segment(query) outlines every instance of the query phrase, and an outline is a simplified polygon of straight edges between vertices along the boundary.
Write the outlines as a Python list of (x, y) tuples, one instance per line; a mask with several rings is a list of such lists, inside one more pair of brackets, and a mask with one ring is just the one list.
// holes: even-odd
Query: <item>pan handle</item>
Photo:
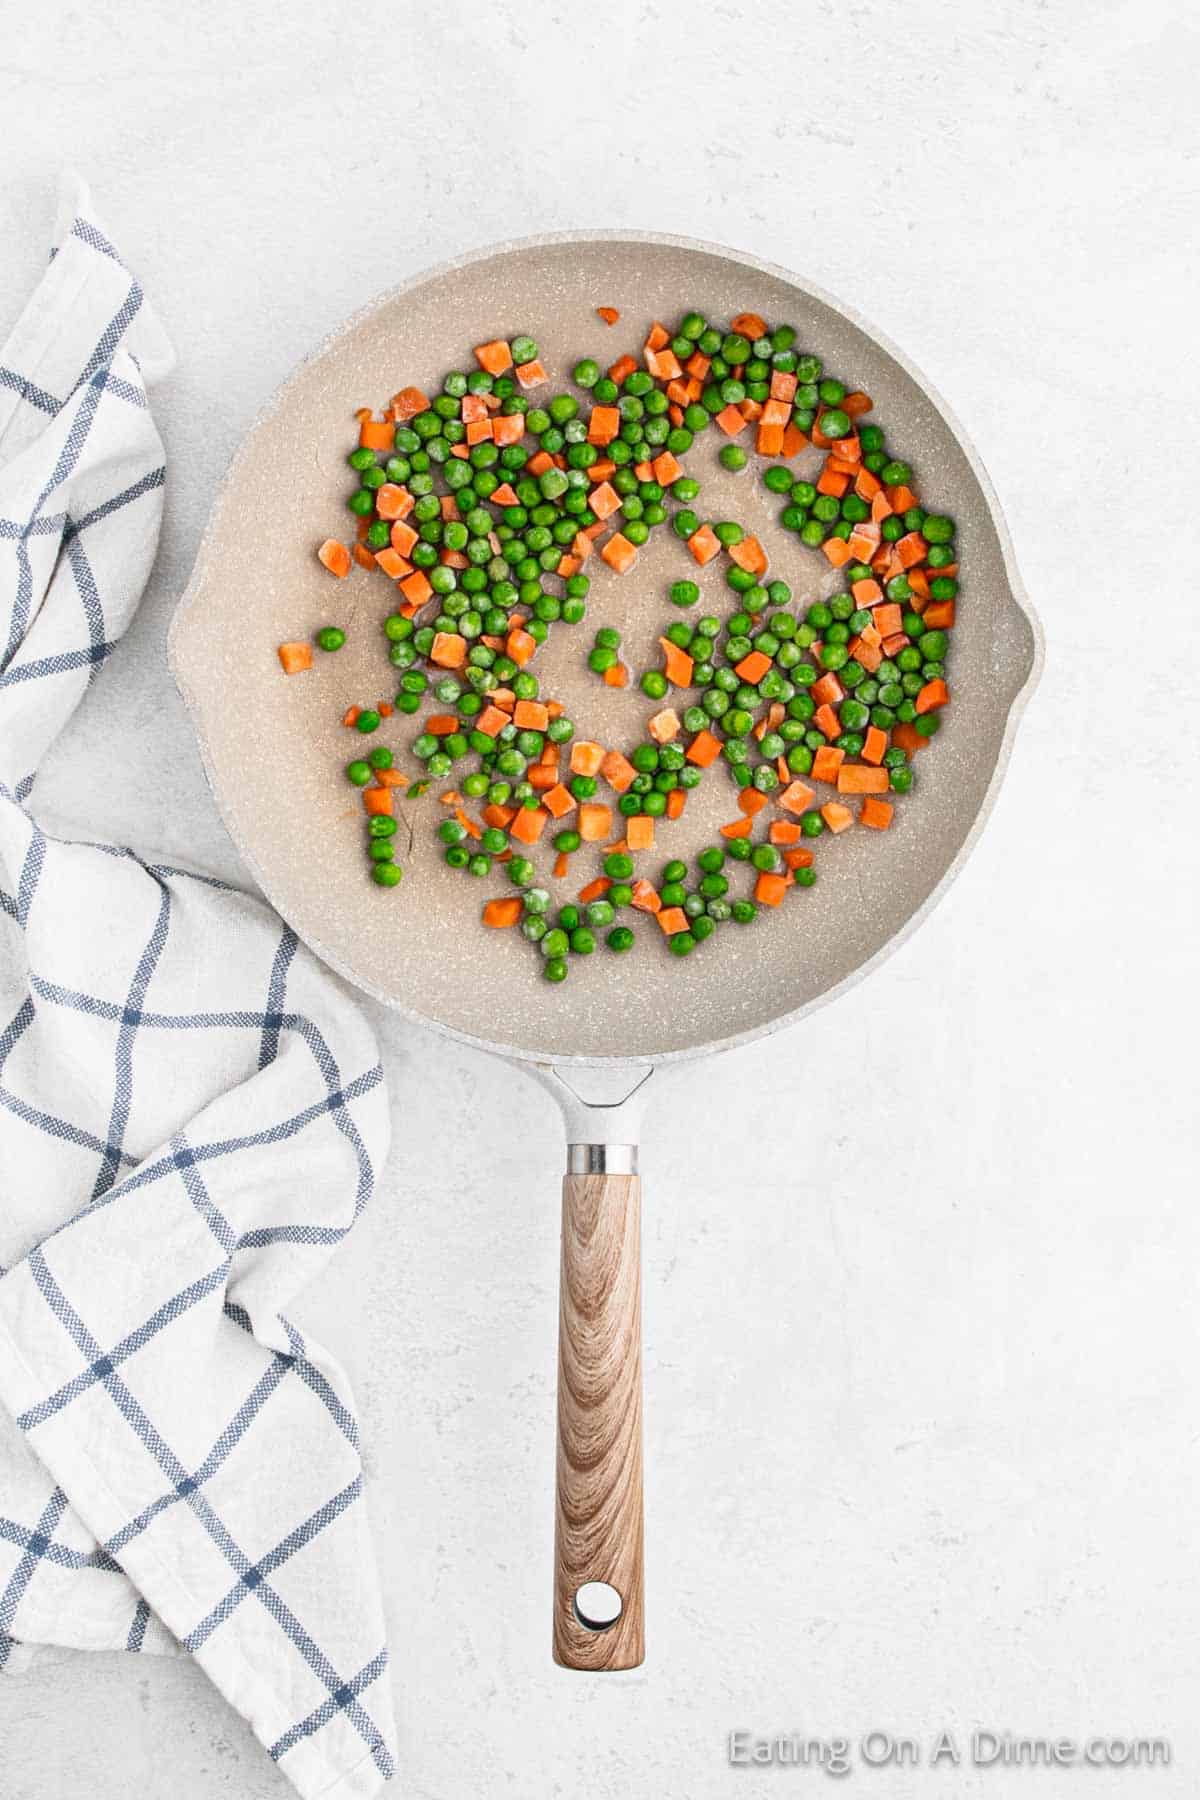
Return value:
[(570, 1144), (562, 1200), (557, 1429), (557, 1481), (553, 1647), (554, 1661), (567, 1668), (592, 1671), (630, 1669), (643, 1663), (644, 1647), (640, 1191), (636, 1145)]

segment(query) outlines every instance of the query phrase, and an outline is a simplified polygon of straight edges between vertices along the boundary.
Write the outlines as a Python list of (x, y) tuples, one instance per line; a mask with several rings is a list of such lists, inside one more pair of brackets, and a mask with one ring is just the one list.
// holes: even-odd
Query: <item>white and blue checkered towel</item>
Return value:
[(393, 1729), (383, 1625), (351, 1398), (342, 1372), (280, 1310), (319, 1272), (368, 1199), (388, 1141), (387, 1111), (377, 1048), (364, 1019), (263, 904), (206, 877), (143, 862), (126, 849), (52, 838), (29, 811), (37, 764), (130, 622), (154, 556), (162, 511), (164, 455), (145, 392), (172, 356), (140, 293), (74, 181), (66, 186), (51, 265), (0, 358), (0, 1665), (23, 1670), (49, 1647), (192, 1653), (304, 1796), (371, 1796), (392, 1774)]

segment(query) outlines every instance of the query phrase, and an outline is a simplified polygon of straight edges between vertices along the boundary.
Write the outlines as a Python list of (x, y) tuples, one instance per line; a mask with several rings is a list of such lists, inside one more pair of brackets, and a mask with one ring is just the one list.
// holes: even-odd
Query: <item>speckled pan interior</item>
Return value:
[[(769, 1028), (821, 1000), (891, 943), (954, 871), (997, 783), (1017, 699), (1038, 665), (1038, 630), (1021, 599), (1002, 524), (980, 466), (925, 385), (863, 325), (783, 272), (681, 240), (596, 235), (500, 247), (415, 279), (356, 316), (302, 365), (265, 409), (230, 469), (172, 631), (172, 667), (196, 724), (209, 777), (229, 831), (273, 904), (320, 956), (371, 993), (432, 1025), (514, 1055), (584, 1061), (688, 1055)], [(401, 888), (382, 892), (368, 880), (361, 801), (340, 774), (359, 741), (338, 723), (347, 704), (389, 698), (395, 685), (379, 631), (392, 591), (380, 574), (357, 569), (338, 583), (314, 559), (318, 541), (348, 534), (346, 463), (357, 405), (378, 405), (406, 382), (435, 389), (447, 369), (473, 366), (472, 345), (491, 337), (531, 333), (556, 384), (585, 353), (606, 361), (640, 346), (650, 321), (693, 306), (718, 321), (746, 308), (794, 326), (832, 372), (869, 391), (893, 452), (913, 461), (922, 498), (957, 517), (963, 581), (952, 659), (953, 700), (936, 743), (918, 756), (919, 790), (898, 807), (890, 833), (855, 830), (818, 845), (819, 882), (773, 916), (724, 928), (685, 963), (668, 956), (649, 924), (629, 955), (572, 959), (569, 982), (555, 988), (541, 979), (536, 951), (515, 932), (486, 932), (478, 922), (482, 900), (502, 886), (445, 867), (434, 834), (436, 791), (400, 810), (414, 825)], [(535, 666), (545, 690), (563, 699), (581, 734), (628, 748), (654, 708), (635, 690), (615, 692), (584, 671), (583, 655), (598, 624), (616, 624), (635, 668), (654, 659), (654, 640), (675, 611), (664, 598), (669, 580), (694, 571), (683, 545), (664, 527), (623, 578), (593, 559), (587, 623), (554, 629)], [(736, 476), (718, 467), (716, 432), (706, 433), (687, 456), (708, 516), (736, 518), (760, 533), (776, 573), (807, 603), (837, 584), (823, 558), (783, 532), (755, 466)], [(649, 866), (695, 853), (735, 811), (734, 790), (717, 769), (691, 797), (684, 821), (661, 829)], [(349, 628), (348, 646), (301, 677), (282, 676), (275, 646), (335, 621)], [(704, 611), (728, 609), (719, 560), (700, 576)], [(398, 748), (413, 734), (412, 721), (393, 719), (378, 738)], [(598, 303), (621, 309), (615, 330), (596, 319)]]

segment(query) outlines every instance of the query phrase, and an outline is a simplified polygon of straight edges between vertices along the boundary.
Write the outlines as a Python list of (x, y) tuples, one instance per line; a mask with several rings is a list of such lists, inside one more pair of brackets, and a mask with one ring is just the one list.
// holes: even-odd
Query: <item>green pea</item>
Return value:
[(616, 926), (607, 934), (606, 941), (609, 948), (615, 952), (622, 953), (630, 949), (636, 940), (633, 932), (628, 926)]
[(371, 873), (372, 878), (376, 884), (386, 888), (396, 887), (402, 879), (403, 871), (401, 867), (393, 861), (386, 862), (378, 861), (372, 865)]

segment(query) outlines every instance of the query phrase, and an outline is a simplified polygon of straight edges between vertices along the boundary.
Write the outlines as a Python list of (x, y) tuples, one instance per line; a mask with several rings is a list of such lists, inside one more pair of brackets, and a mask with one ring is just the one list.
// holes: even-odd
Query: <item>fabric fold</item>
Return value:
[(155, 557), (166, 472), (146, 386), (171, 367), (170, 345), (77, 183), (65, 187), (51, 263), (0, 357), (0, 1180), (0, 1667), (18, 1671), (56, 1648), (189, 1652), (247, 1721), (302, 1795), (372, 1796), (393, 1772), (394, 1738), (384, 1630), (351, 1393), (340, 1368), (285, 1317), (291, 1298), (320, 1272), (369, 1199), (388, 1143), (388, 1111), (376, 1044), (358, 1009), (264, 904), (205, 875), (145, 861), (119, 846), (62, 841), (38, 826), (31, 800), (38, 765), (128, 626)]

